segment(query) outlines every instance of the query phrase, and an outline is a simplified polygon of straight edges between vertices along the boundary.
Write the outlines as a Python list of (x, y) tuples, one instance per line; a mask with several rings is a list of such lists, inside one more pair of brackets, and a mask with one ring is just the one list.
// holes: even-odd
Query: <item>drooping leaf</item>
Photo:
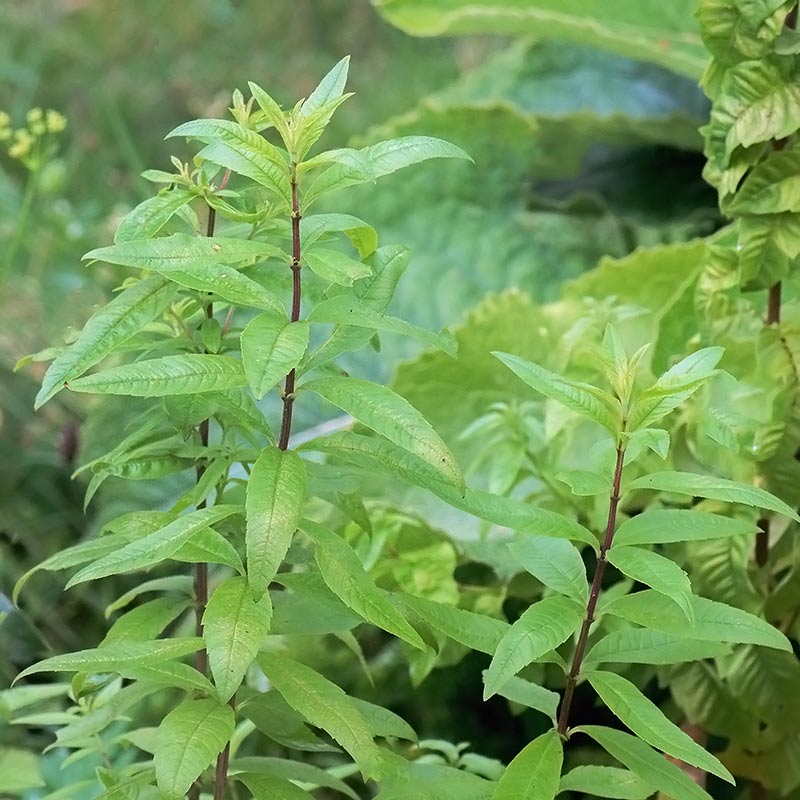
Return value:
[(531, 605), (513, 625), (508, 629), (499, 643), (485, 678), (484, 701), (498, 692), (506, 682), (523, 668), (549, 652), (569, 638), (580, 624), (584, 608), (574, 600), (560, 596), (552, 596), (543, 599)]
[(329, 377), (316, 379), (304, 385), (391, 441), (435, 467), (442, 480), (460, 489), (464, 489), (464, 478), (454, 456), (432, 427), (412, 405), (386, 387), (364, 380), (352, 378)]
[(629, 490), (639, 489), (660, 491), (731, 502), (774, 511), (797, 521), (800, 519), (791, 507), (770, 493), (753, 486), (709, 475), (684, 472), (659, 472), (639, 477), (629, 484)]
[(367, 621), (407, 642), (420, 650), (426, 650), (424, 642), (398, 609), (387, 592), (376, 585), (364, 568), (356, 554), (343, 538), (328, 529), (309, 520), (303, 520), (300, 524), (302, 530), (316, 541), (315, 557), (325, 583), (336, 596)]
[(154, 758), (156, 778), (159, 789), (172, 797), (185, 795), (192, 784), (213, 761), (229, 741), (234, 729), (234, 713), (230, 706), (213, 698), (201, 699), (186, 699), (164, 718), (158, 728)]
[(284, 316), (269, 313), (265, 313), (251, 320), (241, 334), (242, 361), (248, 383), (259, 400), (285, 376), (288, 372), (299, 364), (307, 347), (309, 332), (309, 323), (303, 321), (291, 322)]
[(611, 672), (594, 671), (588, 674), (588, 680), (609, 709), (639, 737), (652, 746), (678, 759), (715, 775), (732, 784), (736, 783), (729, 771), (713, 756), (676, 725), (632, 683), (622, 676)]
[(585, 725), (574, 729), (573, 733), (582, 732), (590, 736), (610, 754), (648, 784), (670, 796), (684, 800), (712, 800), (711, 796), (688, 776), (684, 771), (634, 736), (620, 731), (599, 726)]
[(621, 414), (618, 401), (590, 384), (580, 383), (568, 380), (533, 363), (514, 355), (497, 352), (493, 354), (526, 383), (540, 393), (595, 421), (616, 436), (621, 427)]
[(203, 636), (208, 654), (209, 665), (219, 697), (223, 702), (229, 700), (238, 689), (247, 670), (254, 660), (269, 630), (272, 611), (269, 592), (264, 594), (259, 601), (254, 598), (245, 577), (236, 576), (227, 579), (215, 589), (209, 600), (203, 615)]
[(655, 788), (633, 773), (621, 768), (589, 765), (577, 766), (562, 777), (559, 786), (559, 793), (566, 792), (575, 792), (581, 794), (587, 794), (595, 797), (610, 798), (618, 800), (646, 800), (654, 794)]
[(171, 355), (115, 367), (71, 381), (67, 387), (73, 391), (100, 394), (125, 395), (141, 397), (156, 397), (233, 389), (246, 385), (246, 378), (240, 361), (226, 356), (216, 355), (189, 354), (185, 355)]
[(197, 510), (182, 516), (157, 530), (105, 555), (82, 569), (68, 582), (68, 587), (99, 578), (148, 568), (170, 557), (197, 532), (242, 511), (239, 506), (228, 504)]
[(175, 287), (158, 277), (150, 277), (126, 289), (99, 310), (90, 318), (76, 341), (50, 365), (43, 379), (42, 386), (34, 401), (37, 409), (51, 398), (68, 382), (80, 376), (151, 322), (160, 316), (175, 296)]
[(553, 800), (558, 792), (563, 756), (563, 749), (560, 735), (553, 729), (533, 740), (513, 759), (504, 772), (492, 796), (492, 800)]
[(509, 543), (508, 548), (522, 566), (544, 584), (555, 591), (568, 596), (580, 602), (586, 603), (589, 589), (584, 565), (578, 549), (567, 540), (526, 534)]
[(641, 547), (621, 546), (614, 545), (607, 552), (607, 559), (625, 575), (634, 580), (649, 586), (658, 592), (674, 601), (691, 622), (693, 616), (693, 608), (691, 602), (691, 586), (688, 576), (674, 561)]
[(757, 526), (751, 521), (691, 510), (671, 509), (649, 509), (621, 523), (614, 536), (614, 546), (658, 544), (687, 541), (696, 541), (728, 537), (757, 532)]
[(379, 771), (380, 752), (374, 743), (368, 723), (347, 695), (337, 686), (309, 667), (277, 653), (262, 653), (258, 658), (258, 663), (272, 684), (288, 703), (312, 724), (323, 729), (350, 754), (365, 776), (376, 777)]
[(253, 466), (246, 490), (246, 540), (248, 577), (255, 596), (260, 598), (276, 574), (285, 556), (301, 517), (306, 491), (307, 473), (302, 459), (293, 451), (282, 451), (275, 447), (266, 447)]

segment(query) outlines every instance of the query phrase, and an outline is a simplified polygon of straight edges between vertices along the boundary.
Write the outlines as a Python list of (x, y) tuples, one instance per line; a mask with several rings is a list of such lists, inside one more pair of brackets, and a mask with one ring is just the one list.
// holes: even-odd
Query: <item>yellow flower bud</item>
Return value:
[(11, 119), (8, 113), (0, 109), (0, 128), (6, 128), (10, 126)]
[(53, 109), (48, 109), (46, 113), (46, 126), (49, 133), (58, 133), (62, 131), (66, 128), (67, 122), (66, 118), (59, 112)]
[(35, 107), (30, 109), (27, 113), (26, 118), (29, 124), (30, 124), (43, 120), (43, 113), (42, 109), (38, 107)]

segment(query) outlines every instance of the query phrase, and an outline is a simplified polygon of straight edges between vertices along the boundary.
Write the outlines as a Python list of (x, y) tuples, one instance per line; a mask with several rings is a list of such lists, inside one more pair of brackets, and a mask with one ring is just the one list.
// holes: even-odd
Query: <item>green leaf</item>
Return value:
[(27, 795), (30, 790), (38, 789), (46, 786), (41, 774), (40, 760), (37, 754), (25, 749), (5, 746), (0, 746), (0, 790), (13, 796), (17, 796), (21, 794)]
[(207, 145), (198, 156), (242, 175), (269, 189), (289, 207), (291, 200), (288, 160), (281, 150), (268, 142), (263, 136), (232, 121), (209, 119), (200, 119), (182, 124), (170, 132), (166, 138), (181, 136), (200, 140)]
[(330, 377), (313, 380), (304, 386), (320, 395), (381, 435), (435, 467), (442, 480), (460, 489), (464, 489), (464, 478), (454, 456), (432, 427), (413, 406), (403, 398), (384, 386), (357, 378)]
[(435, 602), (411, 595), (398, 593), (393, 596), (399, 604), (412, 612), (420, 622), (427, 625), (470, 649), (492, 655), (510, 626), (504, 621), (481, 614)]
[(615, 673), (595, 671), (588, 674), (588, 680), (609, 709), (639, 737), (652, 746), (676, 758), (717, 776), (730, 783), (735, 784), (733, 777), (721, 763), (665, 716), (661, 710), (639, 691), (637, 687), (625, 678)]
[(261, 398), (300, 363), (307, 347), (309, 334), (309, 324), (303, 321), (289, 322), (285, 316), (266, 313), (255, 318), (246, 326), (241, 335), (242, 362), (247, 380), (257, 399)]
[(214, 590), (203, 615), (203, 637), (205, 641), (209, 664), (219, 698), (223, 701), (228, 701), (238, 689), (248, 669), (254, 660), (264, 639), (269, 631), (272, 611), (269, 593), (264, 593), (260, 600), (255, 599), (245, 578), (237, 576), (227, 579)]
[(302, 459), (293, 451), (282, 451), (275, 447), (266, 447), (253, 465), (246, 492), (246, 535), (247, 567), (250, 584), (256, 597), (261, 597), (276, 574), (285, 556), (301, 517), (305, 499), (307, 476)]
[(301, 529), (316, 541), (315, 558), (323, 579), (331, 591), (346, 605), (370, 623), (394, 635), (421, 650), (427, 649), (422, 639), (397, 608), (388, 592), (376, 586), (356, 554), (343, 538), (328, 529), (309, 520), (303, 520), (300, 524)]
[(556, 718), (560, 697), (557, 693), (518, 677), (511, 677), (498, 692), (499, 695), (515, 703), (537, 710), (546, 715), (551, 719), (556, 726)]
[(378, 235), (374, 228), (359, 218), (345, 214), (317, 214), (302, 217), (300, 228), (302, 245), (307, 248), (326, 234), (340, 232), (345, 234), (350, 240), (361, 258), (365, 258), (375, 252), (378, 244)]
[(111, 368), (70, 382), (67, 388), (79, 392), (99, 394), (127, 395), (141, 397), (159, 397), (171, 395), (224, 390), (245, 386), (246, 380), (241, 362), (227, 356), (195, 354), (166, 356)]
[(309, 667), (277, 653), (263, 653), (258, 658), (258, 663), (276, 690), (281, 694), (288, 704), (314, 725), (323, 729), (351, 755), (365, 777), (377, 777), (379, 772), (380, 752), (374, 742), (367, 722), (348, 696), (337, 686)]
[[(308, 763), (281, 758), (269, 757), (248, 756), (231, 760), (229, 773), (237, 776), (241, 773), (247, 773), (250, 777), (267, 775), (316, 786), (331, 788), (355, 800), (360, 800), (353, 790), (341, 780), (325, 770)], [(273, 800), (277, 795), (273, 794), (268, 800)]]
[[(124, 593), (106, 607), (104, 613), (108, 619), (114, 612), (126, 607), (137, 598), (148, 592), (166, 592), (175, 591), (183, 595), (191, 597), (193, 592), (193, 576), (169, 576), (168, 577), (153, 579), (140, 584)], [(105, 552), (110, 552), (115, 548), (111, 548)]]
[(166, 716), (158, 727), (154, 760), (157, 784), (161, 791), (172, 797), (185, 795), (192, 784), (216, 758), (230, 740), (234, 730), (234, 712), (230, 706), (215, 699), (186, 699)]
[(584, 610), (582, 606), (567, 597), (554, 596), (543, 599), (531, 605), (513, 625), (508, 629), (499, 643), (485, 678), (484, 700), (488, 699), (499, 691), (509, 679), (515, 675), (524, 667), (540, 658), (568, 639), (580, 624)]
[(204, 694), (213, 694), (214, 688), (208, 678), (193, 667), (179, 662), (162, 661), (153, 664), (120, 667), (119, 672), (125, 678), (147, 684), (182, 689), (189, 691), (198, 691)]
[(618, 800), (648, 800), (655, 792), (655, 788), (630, 771), (621, 768), (588, 765), (584, 765), (573, 769), (562, 777), (559, 786), (559, 793), (568, 792)]
[(800, 193), (798, 189), (798, 178), (800, 178), (800, 151), (787, 150), (769, 154), (767, 158), (755, 166), (745, 179), (733, 199), (727, 206), (726, 210), (732, 216), (776, 214), (782, 212), (800, 212)]
[(327, 281), (344, 286), (352, 286), (355, 281), (368, 277), (371, 273), (370, 267), (362, 262), (352, 258), (337, 250), (323, 247), (316, 247), (304, 251), (303, 260), (312, 271), (321, 278)]
[(504, 353), (494, 352), (493, 354), (522, 380), (538, 392), (595, 421), (616, 436), (621, 428), (621, 413), (618, 401), (590, 384), (574, 382), (566, 379), (518, 356)]
[(758, 528), (752, 521), (692, 510), (664, 509), (649, 509), (621, 523), (614, 536), (614, 546), (654, 544), (715, 539), (757, 532)]
[(682, 770), (663, 756), (635, 737), (623, 732), (599, 726), (585, 725), (574, 729), (573, 733), (582, 732), (596, 740), (607, 752), (646, 782), (667, 795), (682, 800), (713, 800), (710, 795), (697, 784)]
[(94, 649), (78, 651), (46, 659), (25, 669), (16, 677), (15, 682), (34, 673), (49, 672), (108, 672), (133, 667), (156, 665), (164, 661), (179, 658), (194, 652), (204, 646), (200, 638), (181, 638), (179, 639), (166, 639), (143, 643), (118, 643)]
[(356, 298), (343, 295), (338, 295), (318, 304), (307, 317), (310, 322), (329, 323), (346, 326), (352, 326), (384, 332), (395, 333), (413, 338), (426, 345), (436, 347), (454, 357), (457, 353), (457, 344), (452, 334), (446, 328), (438, 334), (394, 317), (384, 315), (370, 307)]
[(149, 641), (157, 638), (171, 622), (175, 620), (190, 604), (190, 599), (183, 597), (168, 596), (154, 599), (140, 605), (120, 616), (114, 623), (107, 633), (103, 641), (102, 646), (114, 643), (129, 641)]
[(696, 596), (690, 597), (695, 621), (691, 625), (671, 600), (652, 590), (646, 590), (615, 599), (605, 607), (605, 612), (649, 628), (689, 638), (720, 642), (757, 644), (787, 651), (791, 649), (790, 643), (782, 633), (767, 622), (749, 613), (727, 605)]
[(675, 562), (654, 552), (638, 547), (617, 546), (615, 543), (606, 553), (607, 559), (625, 575), (652, 588), (656, 591), (674, 601), (684, 613), (691, 622), (693, 611), (691, 600), (692, 591), (688, 576)]
[(554, 591), (572, 598), (583, 604), (588, 598), (588, 585), (585, 568), (579, 550), (567, 540), (527, 534), (519, 537), (508, 544), (509, 550), (524, 568), (545, 585)]
[(692, 0), (674, 0), (667, 6), (648, 8), (618, 0), (564, 4), (563, 0), (534, 0), (520, 4), (509, 0), (454, 0), (444, 3), (439, 0), (378, 0), (378, 10), (393, 23), (408, 33), (418, 36), (447, 36), (473, 34), (529, 35), (537, 38), (552, 37), (608, 50), (634, 59), (651, 61), (696, 79), (700, 77), (708, 58), (699, 36), (693, 16), (696, 3)]
[(175, 287), (158, 277), (152, 277), (137, 283), (123, 291), (95, 313), (88, 321), (75, 342), (51, 364), (44, 376), (41, 388), (35, 399), (35, 409), (39, 408), (59, 391), (65, 383), (77, 378), (112, 352), (162, 314), (175, 297)]
[(336, 99), (342, 96), (347, 81), (350, 59), (349, 55), (341, 59), (325, 76), (314, 90), (303, 103), (299, 111), (299, 117), (306, 117)]
[[(222, 564), (230, 567), (240, 574), (244, 574), (244, 568), (241, 558), (235, 548), (227, 539), (212, 528), (208, 528), (194, 534), (192, 538), (181, 546), (171, 557), (175, 561), (191, 563), (203, 563)], [(209, 470), (204, 475), (209, 474)]]
[(245, 784), (254, 800), (274, 800), (279, 797), (283, 800), (314, 800), (313, 795), (299, 787), (290, 781), (274, 775), (244, 773), (236, 776), (238, 780)]
[(800, 214), (785, 213), (741, 217), (738, 223), (739, 241), (737, 248), (740, 280), (744, 289), (751, 290), (768, 288), (787, 276), (794, 261), (800, 253)]
[(194, 199), (195, 195), (191, 192), (181, 189), (174, 189), (159, 194), (144, 201), (131, 210), (120, 222), (114, 236), (114, 243), (121, 243), (136, 239), (149, 239), (155, 236), (173, 216)]
[(533, 740), (513, 759), (504, 772), (492, 796), (492, 800), (553, 800), (558, 792), (563, 756), (562, 740), (556, 730), (552, 730)]
[(693, 473), (668, 471), (656, 473), (639, 477), (629, 484), (628, 490), (641, 489), (659, 491), (737, 503), (773, 511), (800, 522), (800, 518), (791, 507), (770, 493), (753, 486), (713, 476)]
[(373, 736), (387, 738), (398, 738), (417, 743), (418, 738), (414, 730), (403, 718), (391, 711), (380, 706), (351, 696), (352, 701), (370, 726)]
[(589, 650), (584, 661), (584, 669), (599, 663), (625, 663), (663, 665), (676, 664), (705, 659), (722, 657), (730, 652), (730, 647), (725, 644), (686, 638), (686, 636), (642, 628), (636, 628), (628, 630), (613, 631), (602, 638)]
[(214, 507), (201, 509), (182, 516), (156, 531), (133, 541), (121, 548), (116, 549), (85, 567), (68, 582), (67, 588), (94, 579), (148, 568), (170, 557), (196, 533), (232, 515), (241, 513), (241, 507), (234, 505), (219, 505)]
[(306, 116), (295, 118), (293, 136), (289, 148), (294, 161), (300, 162), (321, 136), (329, 123), (334, 113), (342, 103), (351, 97), (353, 93), (348, 93), (330, 100)]

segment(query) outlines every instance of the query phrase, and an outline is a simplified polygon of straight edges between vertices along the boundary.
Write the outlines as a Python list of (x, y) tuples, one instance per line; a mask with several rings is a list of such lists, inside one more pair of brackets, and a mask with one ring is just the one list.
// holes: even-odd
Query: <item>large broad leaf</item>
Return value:
[(620, 0), (535, 0), (523, 3), (510, 0), (483, 0), (479, 2), (431, 0), (374, 0), (379, 9), (393, 24), (414, 35), (486, 34), (490, 33), (561, 38), (606, 49), (637, 59), (652, 61), (699, 79), (707, 59), (693, 16), (696, 4), (689, 0), (676, 0), (668, 5), (631, 4)]
[(573, 733), (582, 732), (592, 737), (611, 755), (646, 782), (669, 796), (683, 800), (712, 800), (711, 796), (696, 783), (682, 770), (639, 739), (624, 732), (598, 726), (586, 725), (574, 729)]
[(587, 794), (595, 797), (610, 798), (617, 800), (646, 800), (654, 794), (655, 788), (632, 772), (620, 768), (588, 765), (576, 767), (562, 777), (559, 787), (559, 793), (566, 792), (575, 792), (581, 794)]
[(614, 546), (656, 544), (714, 539), (752, 533), (758, 531), (756, 523), (746, 520), (691, 510), (669, 509), (650, 509), (627, 520), (620, 525), (614, 536)]
[(653, 490), (718, 500), (746, 505), (773, 511), (800, 522), (800, 518), (791, 507), (770, 493), (753, 486), (713, 476), (682, 472), (660, 472), (639, 477), (629, 484), (628, 490), (642, 489)]
[(149, 666), (168, 660), (182, 657), (198, 650), (203, 646), (202, 640), (198, 638), (181, 638), (142, 643), (118, 643), (94, 649), (79, 651), (46, 659), (23, 670), (17, 677), (17, 681), (29, 675), (42, 672), (110, 672), (131, 667)]
[(275, 447), (269, 447), (264, 449), (252, 468), (246, 491), (246, 540), (248, 576), (255, 595), (259, 597), (264, 593), (280, 567), (301, 517), (305, 499), (307, 478), (305, 466), (301, 458), (292, 451), (282, 451)]
[(503, 774), (492, 796), (492, 800), (553, 800), (558, 792), (563, 756), (563, 748), (561, 739), (557, 731), (553, 730), (539, 736), (527, 745), (510, 763)]
[(78, 392), (146, 397), (156, 397), (233, 389), (247, 384), (241, 361), (226, 356), (214, 355), (189, 354), (167, 356), (114, 367), (70, 382), (67, 388)]
[(96, 364), (162, 314), (175, 296), (175, 287), (158, 277), (152, 277), (133, 285), (119, 294), (90, 318), (76, 341), (50, 365), (43, 379), (42, 386), (34, 401), (37, 409), (55, 395), (65, 384), (81, 375), (92, 366)]
[(291, 205), (291, 197), (288, 160), (285, 154), (259, 134), (229, 120), (200, 119), (182, 124), (170, 132), (167, 137), (182, 136), (200, 140), (207, 145), (201, 152), (201, 157), (250, 178), (273, 192), (287, 205)]
[(592, 385), (568, 380), (533, 363), (514, 355), (503, 353), (493, 353), (496, 357), (526, 383), (540, 393), (597, 422), (616, 436), (621, 426), (621, 413), (618, 401)]
[(258, 663), (276, 690), (281, 694), (288, 704), (314, 725), (323, 729), (352, 756), (365, 777), (375, 777), (379, 771), (380, 752), (374, 742), (367, 722), (348, 696), (337, 686), (309, 667), (277, 653), (264, 654), (258, 656)]
[(505, 633), (498, 646), (485, 677), (484, 699), (487, 699), (499, 691), (507, 681), (523, 668), (549, 652), (569, 638), (580, 624), (584, 609), (580, 604), (566, 597), (555, 596), (545, 598), (531, 605)]
[(172, 797), (184, 795), (193, 783), (225, 747), (234, 731), (234, 712), (230, 706), (215, 699), (186, 699), (168, 714), (158, 727), (154, 760), (157, 784), (160, 790)]
[(325, 583), (336, 596), (367, 621), (407, 642), (418, 649), (425, 650), (426, 646), (418, 634), (397, 608), (388, 592), (378, 587), (365, 570), (356, 554), (343, 538), (328, 529), (309, 520), (305, 520), (300, 523), (302, 529), (316, 541), (315, 557)]
[(233, 515), (242, 513), (241, 506), (227, 504), (197, 510), (180, 517), (154, 532), (130, 542), (120, 549), (114, 551), (83, 568), (68, 582), (67, 587), (104, 577), (148, 568), (172, 556), (197, 533)]
[(651, 551), (638, 547), (616, 546), (616, 543), (606, 554), (609, 561), (628, 577), (646, 585), (674, 601), (691, 622), (693, 615), (693, 608), (691, 602), (691, 585), (687, 574), (672, 560)]
[(584, 660), (584, 668), (601, 663), (627, 663), (661, 665), (676, 664), (705, 659), (722, 657), (731, 651), (727, 644), (685, 638), (686, 636), (643, 628), (635, 628), (629, 630), (613, 631), (597, 642), (589, 651)]
[(247, 670), (255, 658), (265, 637), (269, 631), (272, 612), (270, 595), (266, 592), (259, 601), (255, 599), (245, 577), (230, 577), (217, 587), (209, 600), (203, 615), (203, 637), (205, 641), (209, 664), (219, 698), (224, 701), (229, 700), (238, 689)]
[(174, 189), (147, 199), (135, 207), (120, 221), (114, 236), (114, 243), (120, 243), (136, 239), (148, 239), (155, 236), (175, 214), (195, 198), (193, 193), (183, 189)]
[(463, 476), (453, 455), (432, 427), (413, 406), (404, 399), (386, 387), (364, 380), (352, 378), (329, 377), (317, 379), (308, 383), (304, 387), (312, 390), (391, 441), (435, 467), (441, 479), (461, 489), (465, 486)]
[(696, 596), (690, 597), (695, 622), (690, 624), (674, 603), (663, 595), (651, 589), (617, 598), (605, 607), (604, 612), (652, 629), (696, 639), (718, 642), (757, 644), (781, 650), (791, 651), (791, 646), (787, 638), (777, 629), (764, 620), (737, 608)]
[(579, 602), (586, 602), (589, 590), (585, 568), (579, 550), (567, 540), (526, 534), (509, 543), (509, 550), (522, 566), (544, 584), (555, 591), (573, 598)]
[(619, 674), (597, 671), (589, 673), (588, 679), (607, 707), (638, 736), (652, 746), (678, 759), (715, 775), (731, 783), (735, 783), (732, 775), (720, 762), (665, 716), (661, 710), (639, 691), (635, 685)]
[(303, 321), (291, 322), (284, 316), (269, 313), (265, 313), (253, 319), (245, 328), (241, 335), (242, 360), (248, 383), (259, 401), (272, 388), (300, 363), (308, 344), (309, 324)]

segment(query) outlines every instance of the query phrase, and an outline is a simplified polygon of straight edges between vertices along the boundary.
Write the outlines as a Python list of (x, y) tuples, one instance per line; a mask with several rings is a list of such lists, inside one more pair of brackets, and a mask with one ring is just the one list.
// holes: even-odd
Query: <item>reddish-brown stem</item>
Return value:
[[(299, 206), (297, 182), (295, 169), (293, 166), (291, 184), (291, 193), (292, 207), (291, 214), (292, 236), (292, 259), (291, 266), (293, 281), (292, 302), (290, 322), (297, 322), (300, 317), (301, 295), (301, 251), (300, 228), (301, 216)], [(295, 384), (295, 372), (293, 368), (286, 376), (283, 393), (283, 410), (278, 445), (279, 449), (287, 450), (291, 431)]]
[(223, 800), (225, 791), (230, 752), (230, 742), (228, 742), (219, 755), (216, 763), (213, 792), (213, 796), (214, 800)]
[(575, 689), (586, 650), (590, 628), (593, 623), (597, 603), (607, 562), (606, 555), (612, 544), (616, 525), (616, 519), (620, 496), (620, 487), (624, 461), (624, 447), (619, 443), (616, 452), (616, 461), (604, 540), (601, 546), (590, 591), (585, 614), (572, 662), (567, 678), (564, 697), (562, 701), (558, 722), (558, 731), (562, 738), (566, 735)]

